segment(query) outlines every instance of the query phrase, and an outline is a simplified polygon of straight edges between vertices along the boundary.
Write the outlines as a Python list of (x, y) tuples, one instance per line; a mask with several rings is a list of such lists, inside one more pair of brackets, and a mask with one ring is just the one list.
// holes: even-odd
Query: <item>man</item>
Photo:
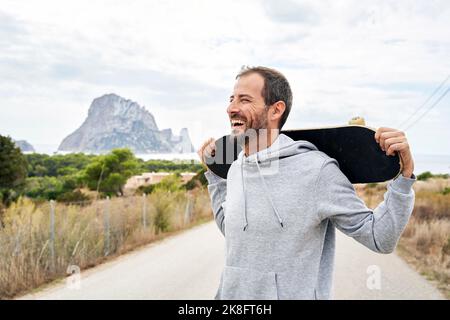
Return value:
[[(279, 133), (289, 114), (292, 103), (292, 93), (288, 82), (282, 74), (275, 70), (263, 67), (245, 68), (238, 75), (227, 111), (230, 121), (233, 135), (246, 145), (230, 167), (226, 181), (208, 170), (206, 175), (215, 220), (226, 241), (226, 262), (215, 299), (330, 299), (335, 245), (335, 227), (377, 253), (392, 253), (412, 211), (415, 197), (412, 186), (416, 178), (413, 174), (414, 163), (404, 132), (388, 128), (379, 128), (374, 137), (387, 156), (399, 152), (402, 163), (402, 173), (388, 184), (384, 199), (374, 210), (369, 209), (357, 195), (351, 183), (342, 173), (336, 160), (317, 150), (314, 145), (306, 141), (294, 141), (285, 135)], [(198, 153), (204, 163), (207, 155), (214, 154), (214, 139), (210, 138), (203, 144)], [(264, 137), (246, 133), (250, 131), (269, 133)], [(251, 151), (250, 145), (257, 145)]]

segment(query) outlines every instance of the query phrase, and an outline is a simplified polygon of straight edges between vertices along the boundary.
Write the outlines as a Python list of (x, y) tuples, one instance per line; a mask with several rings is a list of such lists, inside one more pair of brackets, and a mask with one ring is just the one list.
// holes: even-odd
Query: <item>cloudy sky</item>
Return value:
[[(337, 1), (333, 0), (313, 1), (147, 1), (96, 1), (41, 1), (0, 0), (0, 134), (9, 135), (16, 139), (25, 139), (35, 145), (58, 145), (62, 139), (81, 125), (94, 98), (112, 92), (137, 102), (153, 113), (160, 128), (172, 127), (175, 131), (188, 126), (196, 148), (208, 136), (218, 137), (230, 131), (225, 108), (237, 74), (242, 65), (262, 65), (277, 68), (288, 77), (294, 92), (294, 105), (285, 128), (294, 128), (344, 124), (352, 117), (357, 115), (365, 117), (367, 124), (374, 127), (387, 126), (396, 128), (420, 107), (450, 73), (450, 1)], [(450, 154), (450, 93), (428, 112), (426, 105), (416, 115), (427, 114), (406, 131), (414, 153)], [(450, 79), (427, 105), (431, 105), (450, 84)]]

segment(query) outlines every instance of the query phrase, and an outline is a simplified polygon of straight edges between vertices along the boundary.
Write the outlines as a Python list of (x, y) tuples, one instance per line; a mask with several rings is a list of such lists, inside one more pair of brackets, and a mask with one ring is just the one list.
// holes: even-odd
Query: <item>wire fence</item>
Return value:
[(172, 192), (158, 191), (148, 195), (102, 199), (93, 201), (82, 201), (67, 203), (52, 201), (37, 204), (28, 199), (21, 199), (6, 210), (3, 216), (0, 231), (0, 297), (10, 297), (60, 276), (66, 275), (67, 270), (74, 266), (81, 269), (96, 265), (109, 256), (120, 254), (140, 245), (156, 240), (168, 232), (184, 229), (202, 220), (209, 220), (212, 216), (207, 190), (195, 190), (191, 192)]

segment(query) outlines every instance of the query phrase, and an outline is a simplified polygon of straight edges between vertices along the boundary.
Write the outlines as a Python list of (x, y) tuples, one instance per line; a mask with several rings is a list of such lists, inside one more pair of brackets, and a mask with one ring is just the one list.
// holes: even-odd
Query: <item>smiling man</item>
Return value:
[[(215, 299), (330, 299), (335, 247), (335, 232), (336, 228), (375, 252), (391, 254), (413, 210), (414, 198), (413, 184), (416, 179), (413, 173), (414, 164), (407, 140), (403, 132), (388, 128), (379, 128), (373, 137), (388, 155), (398, 152), (402, 161), (402, 174), (388, 183), (384, 199), (374, 210), (369, 209), (357, 195), (351, 183), (342, 173), (336, 160), (327, 156), (308, 141), (295, 141), (279, 132), (288, 117), (292, 104), (292, 93), (287, 79), (278, 71), (266, 67), (244, 68), (238, 75), (227, 111), (230, 121), (232, 133), (245, 147), (232, 164), (226, 180), (207, 170), (206, 175), (215, 220), (226, 241), (226, 262)], [(197, 152), (204, 163), (207, 156), (215, 153), (214, 139), (209, 138)]]

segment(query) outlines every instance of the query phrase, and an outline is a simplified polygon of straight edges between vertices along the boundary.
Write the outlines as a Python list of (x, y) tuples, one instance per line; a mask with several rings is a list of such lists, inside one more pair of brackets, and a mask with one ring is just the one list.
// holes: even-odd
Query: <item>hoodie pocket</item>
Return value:
[(250, 269), (230, 266), (225, 266), (223, 273), (221, 293), (221, 299), (229, 300), (232, 299), (240, 299), (273, 300), (277, 300), (278, 298), (277, 281), (276, 272), (261, 272)]

